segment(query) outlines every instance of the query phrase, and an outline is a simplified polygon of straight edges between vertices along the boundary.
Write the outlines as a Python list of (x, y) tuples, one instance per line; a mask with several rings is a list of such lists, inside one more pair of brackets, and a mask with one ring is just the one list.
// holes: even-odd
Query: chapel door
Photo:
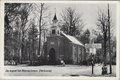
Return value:
[(52, 47), (52, 49), (50, 49), (49, 54), (49, 63), (51, 64), (55, 64), (56, 60), (55, 51)]

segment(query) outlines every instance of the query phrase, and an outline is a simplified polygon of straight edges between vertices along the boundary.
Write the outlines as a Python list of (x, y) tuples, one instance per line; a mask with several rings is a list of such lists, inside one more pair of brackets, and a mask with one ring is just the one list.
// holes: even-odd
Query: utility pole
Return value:
[(94, 74), (94, 53), (95, 55), (93, 46), (94, 44), (94, 39), (92, 39), (91, 42), (92, 46), (91, 51), (92, 49), (91, 57), (92, 55), (92, 74)]
[[(92, 76), (94, 73), (94, 54), (93, 50), (94, 40), (92, 36), (93, 34), (93, 33), (92, 31), (89, 37), (90, 37), (90, 43), (92, 46), (90, 54), (91, 52), (91, 59), (92, 71)], [(92, 37), (92, 38), (91, 39), (91, 37)]]
[(110, 74), (112, 74), (112, 66), (111, 62), (113, 62), (111, 60), (112, 56), (111, 58), (111, 53), (110, 40), (110, 14), (109, 7), (109, 3), (108, 5), (108, 31), (109, 43), (109, 50), (110, 62)]

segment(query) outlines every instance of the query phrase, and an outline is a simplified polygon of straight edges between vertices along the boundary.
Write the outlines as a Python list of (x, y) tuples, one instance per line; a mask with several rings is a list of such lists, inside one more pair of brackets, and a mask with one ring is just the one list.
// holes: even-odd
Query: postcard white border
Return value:
[[(65, 79), (72, 80), (70, 79), (75, 80), (79, 79), (82, 80), (86, 80), (84, 79), (89, 80), (87, 79), (91, 80), (95, 80), (97, 79), (100, 80), (105, 80), (103, 79), (107, 80), (111, 79), (109, 80), (118, 80), (120, 79), (119, 74), (120, 76), (120, 56), (119, 51), (120, 53), (120, 46), (119, 48), (120, 44), (120, 30), (119, 32), (120, 28), (120, 22), (119, 24), (120, 20), (120, 1), (35, 1), (27, 0), (25, 1), (21, 0), (17, 0), (11, 1), (13, 0), (5, 1), (7, 0), (3, 0), (1, 1), (0, 2), (0, 15), (1, 13), (0, 17), (1, 21), (0, 19), (0, 57), (1, 55), (0, 60), (0, 67), (1, 71), (0, 74), (0, 78), (5, 79), (43, 79), (41, 80), (45, 79), (49, 79), (47, 80), (52, 79), (56, 79), (54, 80), (59, 79), (67, 80)], [(104, 4), (109, 3), (115, 3), (117, 6), (117, 10), (116, 14), (117, 16), (117, 20), (116, 24), (117, 24), (116, 29), (117, 33), (116, 31), (117, 42), (117, 46), (116, 44), (117, 48), (116, 49), (117, 53), (117, 57), (116, 60), (117, 58), (116, 62), (117, 60), (116, 71), (116, 77), (80, 77), (82, 76), (78, 77), (60, 77), (56, 76), (52, 77), (44, 76), (46, 77), (36, 76), (4, 76), (4, 3), (42, 3), (40, 2), (45, 3), (68, 3), (66, 4), (71, 3), (78, 3), (82, 4), (82, 3), (86, 4), (91, 3), (95, 4), (98, 3), (104, 3), (102, 4), (106, 3)]]

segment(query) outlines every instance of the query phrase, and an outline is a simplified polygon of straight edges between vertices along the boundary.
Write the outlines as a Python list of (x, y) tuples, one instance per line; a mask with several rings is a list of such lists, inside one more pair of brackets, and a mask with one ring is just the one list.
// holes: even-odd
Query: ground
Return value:
[[(101, 69), (102, 65), (98, 64), (97, 63), (94, 67), (94, 73), (92, 76), (91, 72), (92, 74), (92, 67), (90, 66), (72, 65), (64, 65), (66, 66), (57, 65), (55, 66), (51, 65), (35, 66), (20, 65), (14, 66), (5, 66), (5, 75), (14, 76), (12, 75), (17, 76), (84, 76), (88, 77), (91, 76), (89, 77), (93, 76), (96, 77), (100, 76), (99, 77), (103, 76), (108, 77), (115, 77), (116, 75), (116, 66), (114, 65), (112, 65), (112, 69), (113, 73), (111, 75), (107, 74), (109, 75), (101, 75)], [(108, 68), (108, 74), (109, 72), (109, 66), (107, 66)]]

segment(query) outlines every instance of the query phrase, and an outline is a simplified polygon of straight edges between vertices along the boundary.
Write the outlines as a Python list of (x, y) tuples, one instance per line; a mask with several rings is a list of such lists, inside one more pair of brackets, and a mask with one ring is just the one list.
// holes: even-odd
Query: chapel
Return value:
[(62, 31), (61, 30), (59, 26), (58, 25), (58, 20), (56, 14), (55, 14), (52, 21), (53, 22), (50, 30), (50, 36), (47, 36), (47, 40), (46, 44), (47, 46), (47, 50), (45, 55), (47, 60), (50, 64), (56, 64), (60, 59), (61, 61), (61, 59), (65, 61), (66, 64), (81, 64), (79, 63), (85, 60), (85, 49), (84, 44), (81, 43), (76, 37), (66, 34)]

